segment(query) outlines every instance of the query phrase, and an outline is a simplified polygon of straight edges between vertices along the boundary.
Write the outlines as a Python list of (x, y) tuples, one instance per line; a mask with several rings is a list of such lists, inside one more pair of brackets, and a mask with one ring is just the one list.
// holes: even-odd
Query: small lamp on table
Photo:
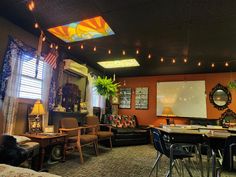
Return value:
[(42, 121), (40, 117), (40, 116), (45, 114), (46, 113), (43, 105), (40, 101), (41, 100), (37, 100), (34, 104), (33, 108), (30, 114), (31, 115), (37, 116), (35, 118), (35, 125), (34, 130), (35, 128), (35, 133), (39, 133), (42, 132)]
[(174, 123), (174, 122), (175, 121), (171, 122), (169, 117), (174, 115), (172, 110), (171, 107), (164, 107), (162, 112), (162, 116), (166, 116), (166, 119), (167, 125), (171, 125), (169, 124)]

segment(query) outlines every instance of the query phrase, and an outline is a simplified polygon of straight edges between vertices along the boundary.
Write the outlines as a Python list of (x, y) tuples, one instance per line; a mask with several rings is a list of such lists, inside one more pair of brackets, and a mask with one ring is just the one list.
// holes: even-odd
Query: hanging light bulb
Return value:
[(45, 35), (42, 39), (42, 41), (46, 41), (46, 37)]
[(33, 11), (35, 7), (35, 4), (33, 0), (31, 0), (28, 4), (28, 9), (31, 11)]
[(225, 62), (225, 67), (228, 67), (229, 65), (229, 63), (227, 62)]
[(50, 44), (50, 48), (53, 48), (53, 44)]
[(124, 80), (123, 85), (124, 86), (126, 86), (126, 80)]
[(152, 54), (148, 54), (148, 59), (151, 59), (152, 56), (150, 55)]
[(109, 54), (111, 54), (111, 50), (109, 48), (108, 53)]
[(211, 67), (214, 68), (215, 66), (214, 62), (213, 64), (212, 62)]
[(174, 64), (176, 63), (176, 59), (174, 57), (172, 60), (173, 65)]
[(136, 53), (137, 54), (139, 54), (139, 50), (137, 48)]
[(34, 25), (34, 26), (36, 29), (39, 28), (39, 24), (36, 22)]
[(56, 45), (55, 47), (56, 51), (58, 49), (58, 45)]
[(162, 62), (164, 62), (164, 58), (162, 56), (160, 60)]
[(184, 63), (187, 63), (187, 58), (184, 58)]
[(125, 55), (126, 53), (124, 49), (122, 52), (122, 55)]
[(84, 49), (84, 47), (82, 43), (80, 47), (82, 49)]
[(96, 48), (96, 45), (93, 49), (94, 53), (97, 49)]
[(198, 62), (198, 66), (201, 66), (203, 64), (200, 62)]
[(68, 50), (72, 49), (71, 48), (71, 46), (68, 46)]

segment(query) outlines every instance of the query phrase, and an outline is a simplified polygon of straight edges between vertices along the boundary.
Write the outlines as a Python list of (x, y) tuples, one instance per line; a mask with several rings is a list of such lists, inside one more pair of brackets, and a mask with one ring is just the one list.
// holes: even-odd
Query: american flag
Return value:
[(57, 65), (58, 51), (55, 49), (51, 49), (47, 56), (44, 58), (45, 62), (46, 62), (50, 65), (51, 65), (53, 69), (55, 69)]

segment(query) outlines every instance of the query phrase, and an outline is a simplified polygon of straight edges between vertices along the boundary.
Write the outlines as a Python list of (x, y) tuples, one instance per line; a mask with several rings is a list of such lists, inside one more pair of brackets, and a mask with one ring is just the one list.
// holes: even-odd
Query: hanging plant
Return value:
[(234, 81), (230, 81), (227, 86), (229, 89), (236, 89), (236, 80)]
[(106, 76), (103, 78), (102, 79), (99, 75), (98, 77), (94, 82), (94, 86), (96, 87), (97, 93), (107, 98), (110, 98), (111, 96), (115, 96), (118, 90), (119, 85), (120, 86), (118, 83), (114, 83), (111, 78), (109, 80)]

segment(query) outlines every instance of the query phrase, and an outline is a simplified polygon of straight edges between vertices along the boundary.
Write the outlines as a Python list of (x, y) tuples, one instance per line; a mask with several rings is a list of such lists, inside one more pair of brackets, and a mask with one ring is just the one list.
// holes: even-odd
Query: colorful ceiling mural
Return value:
[(107, 23), (106, 22), (101, 16), (100, 16), (85, 20), (78, 22), (76, 22), (60, 26), (55, 27), (48, 29), (48, 31), (57, 37), (64, 41), (68, 43), (79, 41), (87, 40), (89, 39), (98, 38), (106, 36), (113, 35), (114, 33)]

